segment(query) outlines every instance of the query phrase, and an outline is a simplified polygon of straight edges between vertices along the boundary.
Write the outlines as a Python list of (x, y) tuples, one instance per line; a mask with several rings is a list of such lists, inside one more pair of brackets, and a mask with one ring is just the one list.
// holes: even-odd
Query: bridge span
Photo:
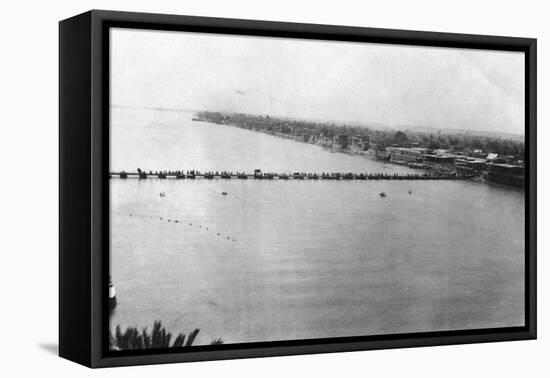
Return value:
[(151, 178), (156, 179), (217, 179), (226, 180), (235, 179), (246, 180), (250, 179), (255, 180), (446, 180), (469, 179), (474, 177), (470, 175), (458, 175), (455, 173), (444, 174), (440, 173), (408, 173), (404, 174), (374, 173), (331, 172), (317, 173), (293, 172), (295, 173), (262, 173), (261, 170), (255, 170), (254, 173), (221, 171), (211, 172), (200, 172), (195, 170), (185, 171), (151, 171), (147, 172), (139, 170), (135, 172), (127, 172), (123, 171), (110, 173), (108, 178), (113, 178), (126, 179), (130, 178), (141, 179), (147, 179)]

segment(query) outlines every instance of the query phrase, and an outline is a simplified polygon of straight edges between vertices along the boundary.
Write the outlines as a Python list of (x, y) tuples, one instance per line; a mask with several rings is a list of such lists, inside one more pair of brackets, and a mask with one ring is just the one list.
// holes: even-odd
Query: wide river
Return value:
[[(467, 181), (304, 181), (111, 179), (111, 273), (117, 292), (118, 305), (111, 317), (111, 325), (150, 327), (158, 319), (174, 334), (201, 328), (195, 344), (207, 344), (218, 337), (229, 343), (479, 328), (519, 326), (524, 324), (524, 191), (507, 187)], [(111, 170), (164, 170), (175, 169), (267, 171), (285, 172), (302, 171), (404, 172), (408, 168), (339, 153), (332, 153), (315, 146), (232, 127), (191, 121), (191, 113), (127, 109), (112, 109)]]

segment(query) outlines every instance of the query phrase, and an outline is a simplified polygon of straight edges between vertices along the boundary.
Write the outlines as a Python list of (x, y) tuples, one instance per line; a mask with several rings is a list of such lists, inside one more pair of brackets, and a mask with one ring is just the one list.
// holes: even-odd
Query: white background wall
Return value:
[[(273, 377), (286, 376), (396, 376), (451, 377), (496, 376), (502, 377), (539, 376), (548, 368), (549, 327), (545, 320), (549, 307), (544, 288), (550, 284), (547, 274), (550, 268), (545, 253), (549, 246), (548, 223), (542, 216), (549, 211), (549, 178), (543, 173), (550, 159), (542, 147), (550, 141), (545, 107), (548, 103), (549, 77), (547, 70), (550, 41), (549, 13), (542, 1), (496, 1), (464, 0), (448, 2), (423, 0), (407, 1), (314, 1), (284, 0), (273, 1), (219, 0), (156, 1), (132, 0), (109, 1), (103, 0), (64, 1), (11, 1), (2, 3), (0, 91), (2, 102), (0, 113), (0, 166), (2, 173), (0, 216), (2, 221), (0, 240), (2, 255), (0, 267), (1, 292), (0, 331), (0, 375), (5, 377), (20, 376), (151, 376), (224, 377), (261, 376)], [(515, 342), (302, 356), (110, 369), (92, 371), (56, 357), (57, 339), (58, 157), (58, 65), (58, 21), (93, 8), (331, 24), (533, 37), (539, 38), (538, 122), (539, 126), (539, 323), (539, 341)]]

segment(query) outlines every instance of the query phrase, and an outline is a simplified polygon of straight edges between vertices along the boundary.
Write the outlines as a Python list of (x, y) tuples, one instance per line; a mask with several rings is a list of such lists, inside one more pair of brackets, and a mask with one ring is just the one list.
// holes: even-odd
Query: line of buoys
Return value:
[[(177, 219), (175, 219), (167, 218), (166, 221), (172, 223), (181, 223), (183, 224), (184, 222)], [(136, 217), (147, 218), (153, 218), (153, 216), (151, 215), (135, 214)], [(228, 236), (227, 235), (226, 239), (231, 241), (236, 242), (237, 240)], [(159, 217), (159, 220), (163, 221), (164, 219), (163, 217)], [(127, 214), (132, 217), (135, 215), (131, 213)], [(199, 224), (198, 227), (202, 229), (203, 229), (203, 226)], [(188, 223), (189, 227), (193, 225), (193, 223)], [(209, 227), (204, 227), (205, 230), (209, 230)], [(217, 236), (221, 236), (221, 232), (220, 234), (218, 231)], [(116, 214), (121, 214), (120, 212)]]

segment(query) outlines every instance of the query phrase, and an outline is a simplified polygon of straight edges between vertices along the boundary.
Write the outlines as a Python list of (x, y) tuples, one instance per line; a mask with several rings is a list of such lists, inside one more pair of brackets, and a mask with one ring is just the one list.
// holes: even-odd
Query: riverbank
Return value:
[[(199, 112), (191, 120), (205, 122), (216, 125), (227, 125), (293, 141), (321, 147), (325, 151), (363, 157), (429, 173), (429, 175), (459, 176), (463, 178), (479, 177), (488, 182), (494, 182), (522, 188), (525, 180), (523, 154), (515, 141), (510, 150), (519, 155), (505, 156), (487, 152), (483, 154), (481, 150), (468, 150), (456, 151), (456, 145), (451, 151), (443, 149), (434, 150), (431, 143), (424, 147), (417, 141), (409, 140), (405, 132), (397, 131), (393, 138), (367, 128), (342, 126), (312, 122), (289, 120), (279, 120), (275, 118), (237, 114), (224, 114), (212, 112)], [(493, 144), (494, 151), (509, 151), (502, 146)], [(346, 132), (341, 135), (336, 132)]]

